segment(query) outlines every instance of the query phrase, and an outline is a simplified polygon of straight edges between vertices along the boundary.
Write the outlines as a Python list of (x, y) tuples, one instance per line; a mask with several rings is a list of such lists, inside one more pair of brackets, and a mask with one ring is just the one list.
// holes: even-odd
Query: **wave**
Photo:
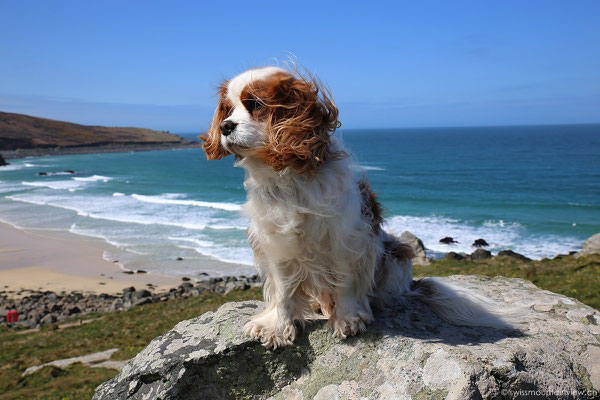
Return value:
[(24, 168), (33, 167), (37, 165), (26, 163), (24, 164), (11, 164), (3, 166), (0, 166), (0, 172), (3, 171), (13, 171), (20, 170)]
[(113, 179), (112, 177), (108, 177), (99, 175), (93, 175), (89, 177), (76, 177), (72, 178), (73, 180), (83, 182), (94, 182), (98, 181), (107, 182)]
[(352, 164), (351, 168), (355, 171), (384, 171), (387, 169), (383, 167), (374, 166), (363, 164)]
[(67, 190), (72, 191), (81, 190), (85, 183), (83, 182), (79, 182), (71, 180), (65, 181), (22, 181), (21, 184), (28, 186), (49, 188), (55, 190)]
[[(168, 239), (173, 241), (178, 248), (193, 250), (202, 255), (210, 257), (219, 261), (227, 263), (247, 265), (251, 266), (254, 265), (253, 260), (253, 254), (251, 249), (249, 246), (239, 247), (235, 247), (224, 245), (220, 245), (214, 242), (184, 237), (169, 237)], [(192, 245), (178, 244), (176, 242), (182, 242), (189, 243)]]
[(193, 200), (188, 200), (173, 198), (175, 196), (182, 196), (179, 194), (165, 194), (153, 196), (136, 194), (132, 194), (131, 197), (142, 202), (160, 204), (181, 205), (211, 208), (228, 211), (241, 211), (241, 205), (233, 203), (217, 202), (209, 202)]
[[(471, 245), (476, 239), (483, 238), (491, 245), (485, 249), (494, 252), (506, 249), (510, 249), (531, 258), (538, 259), (546, 257), (553, 257), (558, 254), (565, 254), (581, 247), (581, 241), (573, 237), (567, 237), (545, 234), (532, 234), (522, 225), (517, 222), (509, 222), (501, 220), (489, 220), (479, 224), (467, 222), (443, 216), (426, 216), (422, 217), (410, 216), (394, 216), (387, 221), (384, 228), (393, 234), (400, 234), (404, 231), (409, 231), (422, 240), (428, 252), (432, 252), (440, 255), (452, 251), (460, 253), (471, 253), (476, 249)], [(452, 237), (460, 243), (450, 245), (439, 243), (440, 239), (447, 236)]]
[(177, 227), (192, 230), (245, 230), (247, 226), (246, 220), (236, 214), (236, 218), (222, 218), (205, 211), (201, 207), (195, 212), (173, 209), (160, 203), (149, 202), (147, 207), (141, 207), (128, 196), (65, 196), (30, 194), (23, 195), (10, 195), (4, 197), (10, 200), (38, 205), (45, 205), (70, 210), (83, 217), (126, 223), (133, 223), (143, 225), (160, 225)]
[(115, 192), (111, 195), (114, 197), (120, 197), (125, 196), (125, 194), (120, 192)]

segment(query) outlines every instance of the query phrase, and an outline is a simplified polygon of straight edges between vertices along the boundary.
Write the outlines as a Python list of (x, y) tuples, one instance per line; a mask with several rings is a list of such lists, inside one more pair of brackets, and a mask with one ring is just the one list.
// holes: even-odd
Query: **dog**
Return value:
[(249, 218), (248, 237), (254, 253), (255, 265), (264, 283), (265, 310), (245, 325), (244, 331), (267, 347), (273, 348), (293, 344), (299, 326), (319, 313), (336, 335), (343, 339), (363, 331), (374, 319), (373, 308), (382, 308), (411, 296), (431, 306), (438, 315), (453, 324), (501, 327), (508, 327), (505, 322), (482, 305), (434, 278), (412, 280), (412, 248), (383, 229), (382, 209), (366, 178), (356, 176), (348, 153), (334, 133), (340, 126), (337, 109), (328, 90), (315, 76), (277, 67), (264, 67), (249, 70), (221, 84), (218, 89), (219, 101), (208, 131), (200, 136), (208, 160), (234, 155), (236, 165), (245, 169), (246, 202), (242, 209)]

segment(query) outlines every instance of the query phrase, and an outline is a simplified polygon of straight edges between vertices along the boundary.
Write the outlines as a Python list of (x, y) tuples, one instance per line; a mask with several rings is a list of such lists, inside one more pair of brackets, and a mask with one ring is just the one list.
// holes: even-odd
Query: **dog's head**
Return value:
[(277, 67), (267, 67), (247, 71), (228, 81), (223, 82), (219, 88), (219, 102), (209, 130), (199, 137), (204, 141), (202, 146), (208, 159), (218, 159), (234, 153), (237, 157), (253, 157), (279, 171), (289, 167), (299, 174), (314, 176), (324, 162), (344, 156), (343, 152), (331, 148), (331, 135), (340, 125), (338, 121), (338, 111), (327, 91), (322, 88), (314, 78), (306, 78)]

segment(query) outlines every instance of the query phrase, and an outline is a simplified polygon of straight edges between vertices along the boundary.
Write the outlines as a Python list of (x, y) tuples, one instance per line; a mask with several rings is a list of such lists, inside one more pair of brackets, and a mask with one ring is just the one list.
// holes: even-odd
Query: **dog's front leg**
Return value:
[(299, 316), (302, 305), (306, 301), (299, 292), (292, 288), (287, 287), (279, 279), (276, 284), (272, 277), (268, 277), (265, 282), (264, 290), (266, 299), (268, 303), (267, 309), (263, 312), (255, 317), (245, 325), (244, 332), (254, 338), (261, 341), (264, 346), (270, 348), (275, 348), (292, 344), (295, 339), (297, 329), (295, 325), (295, 319)]

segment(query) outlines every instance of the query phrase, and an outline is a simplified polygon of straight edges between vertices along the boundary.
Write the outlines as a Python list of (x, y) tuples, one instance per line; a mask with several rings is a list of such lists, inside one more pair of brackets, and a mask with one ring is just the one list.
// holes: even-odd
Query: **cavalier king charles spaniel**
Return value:
[(234, 154), (237, 165), (246, 170), (244, 185), (247, 191), (247, 201), (242, 210), (249, 218), (248, 236), (254, 255), (256, 268), (264, 282), (265, 311), (253, 318), (245, 327), (245, 332), (260, 341), (268, 348), (292, 344), (299, 326), (307, 319), (326, 318), (334, 334), (342, 338), (362, 332), (374, 318), (372, 307), (384, 307), (407, 296), (414, 297), (430, 305), (444, 319), (457, 325), (506, 326), (504, 322), (481, 304), (459, 294), (457, 290), (432, 278), (413, 281), (411, 259), (414, 253), (409, 246), (382, 228), (382, 209), (366, 179), (356, 177), (348, 154), (334, 132), (339, 127), (338, 112), (329, 92), (313, 77), (276, 67), (267, 67), (249, 70), (221, 84), (218, 90), (219, 100), (209, 131), (200, 136), (207, 158), (213, 160)]

